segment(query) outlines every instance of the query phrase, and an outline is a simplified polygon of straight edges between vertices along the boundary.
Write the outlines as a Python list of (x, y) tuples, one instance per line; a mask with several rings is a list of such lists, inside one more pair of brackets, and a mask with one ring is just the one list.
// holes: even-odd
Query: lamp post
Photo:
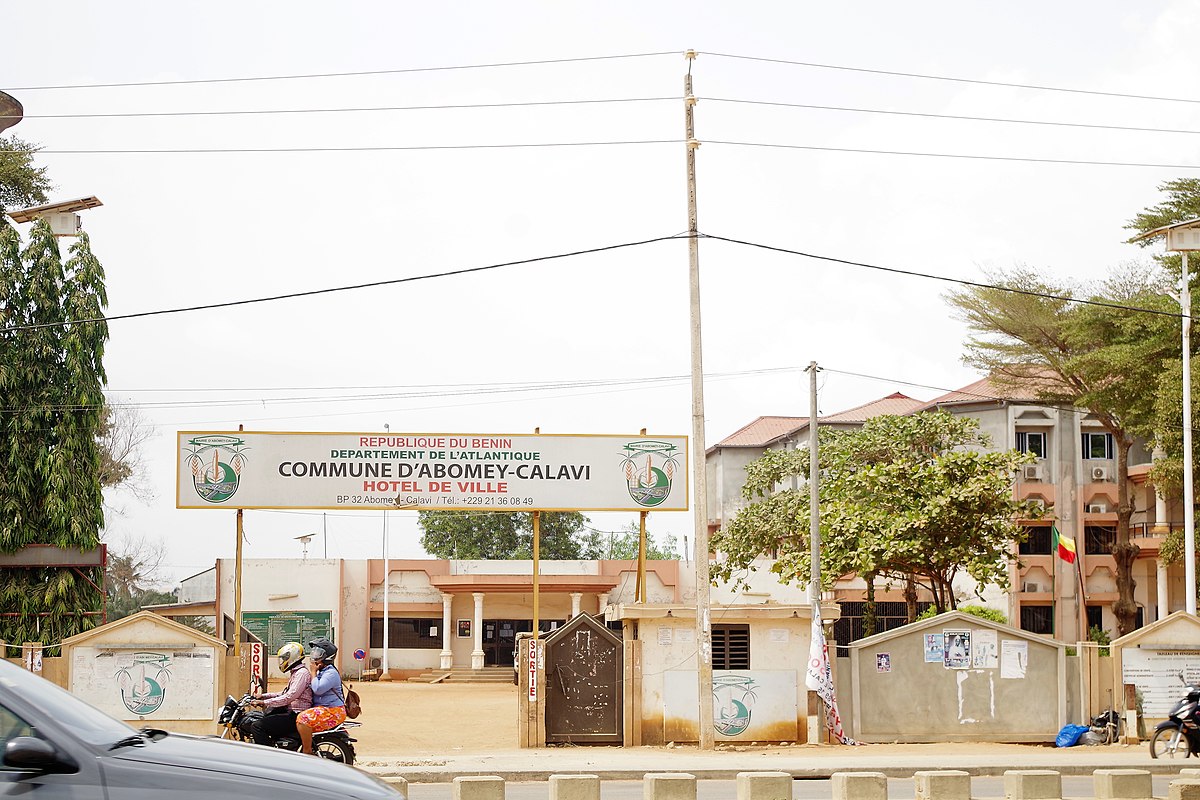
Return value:
[(1194, 616), (1197, 612), (1197, 596), (1195, 557), (1195, 529), (1191, 402), (1191, 296), (1188, 252), (1200, 249), (1200, 217), (1151, 230), (1130, 241), (1143, 241), (1160, 236), (1165, 237), (1167, 251), (1180, 252), (1182, 264), (1179, 301), (1181, 306), (1182, 322), (1181, 349), (1182, 353), (1183, 449), (1183, 472), (1185, 553), (1185, 595), (1186, 611)]

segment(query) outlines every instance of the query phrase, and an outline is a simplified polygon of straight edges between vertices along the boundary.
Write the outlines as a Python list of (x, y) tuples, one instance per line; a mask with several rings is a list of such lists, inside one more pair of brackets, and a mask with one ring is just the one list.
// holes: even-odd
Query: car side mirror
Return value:
[(40, 772), (73, 772), (77, 768), (69, 759), (63, 758), (52, 744), (36, 737), (22, 736), (11, 740), (5, 745), (3, 761), (4, 766), (18, 770)]

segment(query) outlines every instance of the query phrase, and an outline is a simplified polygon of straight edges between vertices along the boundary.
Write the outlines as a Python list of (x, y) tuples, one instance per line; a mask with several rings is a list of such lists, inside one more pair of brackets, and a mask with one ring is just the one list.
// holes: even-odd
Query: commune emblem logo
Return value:
[(206, 502), (217, 504), (225, 502), (235, 494), (238, 488), (241, 474), (246, 462), (245, 441), (237, 437), (224, 435), (205, 435), (188, 440), (185, 459), (192, 476), (195, 493)]
[(630, 495), (639, 506), (651, 508), (663, 503), (670, 495), (673, 479), (679, 467), (676, 457), (677, 446), (666, 442), (650, 440), (628, 442), (624, 447), (624, 459), (622, 464)]
[(758, 695), (753, 691), (757, 686), (756, 682), (750, 677), (733, 674), (713, 677), (714, 728), (717, 733), (726, 736), (736, 736), (746, 731), (750, 726), (753, 708)]
[(120, 690), (123, 703), (130, 712), (139, 716), (153, 713), (161, 707), (165, 698), (165, 687), (170, 677), (170, 661), (167, 656), (159, 653), (139, 652), (134, 654), (132, 664), (119, 668), (115, 677)]

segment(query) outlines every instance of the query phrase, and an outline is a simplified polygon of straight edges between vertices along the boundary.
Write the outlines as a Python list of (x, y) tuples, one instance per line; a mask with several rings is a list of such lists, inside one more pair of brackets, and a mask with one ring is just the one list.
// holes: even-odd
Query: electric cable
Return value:
[[(204, 154), (239, 153), (257, 154), (272, 153), (362, 152), (446, 151), (592, 147), (670, 144), (683, 144), (682, 139), (652, 139), (646, 140), (581, 141), (575, 142), (543, 142), (445, 145), (377, 146), (274, 147), (262, 148), (166, 148), (156, 149), (136, 148), (114, 149), (39, 149), (37, 153), (60, 155), (106, 155)], [(0, 149), (0, 154), (18, 153), (23, 151)]]
[(679, 51), (654, 52), (518, 61), (482, 63), (472, 64), (338, 72), (198, 79), (48, 85), (15, 87), (8, 87), (6, 91), (32, 91), (157, 86), (171, 86), (266, 81), (375, 76), (525, 66), (532, 66), (645, 58), (669, 55), (680, 55)]

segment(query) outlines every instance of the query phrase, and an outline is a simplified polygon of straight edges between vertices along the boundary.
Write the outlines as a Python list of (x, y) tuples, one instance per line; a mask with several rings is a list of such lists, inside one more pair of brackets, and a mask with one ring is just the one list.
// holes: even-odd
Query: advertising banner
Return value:
[(177, 508), (375, 509), (474, 510), (684, 511), (688, 510), (687, 437), (587, 435), (309, 433), (304, 432), (178, 432), (177, 437)]

